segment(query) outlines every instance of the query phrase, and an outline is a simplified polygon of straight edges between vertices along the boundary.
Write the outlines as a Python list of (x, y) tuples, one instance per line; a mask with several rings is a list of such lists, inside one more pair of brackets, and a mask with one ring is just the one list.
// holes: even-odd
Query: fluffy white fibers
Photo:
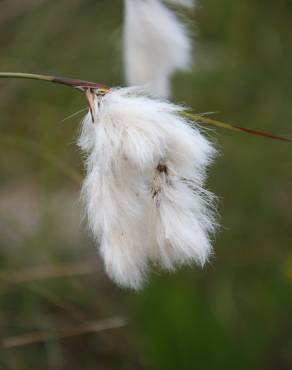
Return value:
[(93, 124), (89, 113), (83, 121), (79, 145), (86, 155), (87, 174), (82, 190), (82, 194), (86, 207), (89, 226), (100, 246), (101, 254), (104, 260), (107, 273), (119, 285), (136, 289), (140, 288), (145, 279), (149, 265), (154, 264), (170, 270), (178, 266), (195, 262), (202, 265), (207, 261), (211, 251), (210, 237), (214, 230), (214, 220), (212, 208), (213, 196), (203, 188), (205, 179), (206, 169), (215, 153), (213, 146), (202, 134), (196, 126), (192, 126), (181, 115), (183, 108), (164, 101), (150, 98), (134, 88), (113, 89), (103, 97), (96, 97), (97, 120)]
[(184, 70), (189, 68), (191, 64), (191, 42), (185, 27), (181, 21), (176, 17), (174, 13), (158, 0), (125, 0), (124, 42), (124, 60), (126, 79), (129, 86), (142, 85), (151, 95), (159, 97), (169, 97), (169, 90), (170, 78), (176, 70)]

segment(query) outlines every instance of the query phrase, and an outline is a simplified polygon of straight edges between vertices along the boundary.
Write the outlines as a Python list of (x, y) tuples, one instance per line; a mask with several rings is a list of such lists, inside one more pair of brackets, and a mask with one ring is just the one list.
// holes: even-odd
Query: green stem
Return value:
[(54, 77), (52, 76), (36, 74), (24, 73), (4, 72), (0, 72), (0, 78), (18, 78), (29, 79), (46, 81), (53, 82)]
[(38, 80), (56, 83), (64, 85), (78, 89), (84, 91), (88, 89), (98, 89), (104, 91), (110, 90), (107, 86), (97, 83), (77, 79), (73, 79), (55, 76), (44, 75), (36, 74), (25, 73), (15, 72), (0, 72), (0, 78), (18, 78), (27, 79)]

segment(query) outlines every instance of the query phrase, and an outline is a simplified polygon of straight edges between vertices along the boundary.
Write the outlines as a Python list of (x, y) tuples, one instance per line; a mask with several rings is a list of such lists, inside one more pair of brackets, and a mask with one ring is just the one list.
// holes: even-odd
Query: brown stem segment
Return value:
[(109, 90), (109, 87), (106, 86), (101, 84), (77, 79), (71, 79), (55, 76), (53, 76), (51, 81), (55, 83), (61, 84), (67, 86), (83, 90), (88, 89), (94, 89), (105, 91), (105, 92)]
[(257, 136), (265, 137), (268, 138), (281, 141), (288, 142), (292, 143), (292, 139), (284, 137), (277, 136), (268, 132), (259, 131), (247, 128), (240, 127), (238, 126), (233, 126), (237, 129), (243, 132)]

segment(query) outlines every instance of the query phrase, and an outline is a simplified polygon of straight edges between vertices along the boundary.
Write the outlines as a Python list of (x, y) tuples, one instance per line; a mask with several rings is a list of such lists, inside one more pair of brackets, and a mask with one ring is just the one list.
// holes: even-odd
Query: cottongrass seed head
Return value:
[(194, 263), (202, 265), (207, 261), (212, 250), (210, 238), (215, 228), (213, 205), (213, 195), (203, 188), (207, 168), (215, 154), (213, 146), (194, 124), (190, 124), (183, 116), (183, 108), (165, 101), (150, 98), (136, 88), (111, 89), (104, 97), (96, 97), (96, 122), (92, 123), (91, 115), (87, 114), (82, 124), (79, 145), (86, 155), (86, 165), (87, 173), (82, 190), (82, 195), (90, 228), (100, 248), (108, 275), (121, 286), (139, 289), (145, 280), (150, 266), (157, 265), (168, 270), (173, 270), (178, 266)]
[[(128, 85), (133, 86), (139, 85), (144, 87), (152, 96), (167, 98), (170, 94), (170, 79), (173, 73), (177, 70), (187, 70), (191, 65), (191, 56), (192, 48), (191, 41), (185, 26), (170, 9), (159, 0), (125, 0), (124, 41), (124, 63), (126, 79)], [(188, 1), (183, 1), (186, 3), (191, 3)]]

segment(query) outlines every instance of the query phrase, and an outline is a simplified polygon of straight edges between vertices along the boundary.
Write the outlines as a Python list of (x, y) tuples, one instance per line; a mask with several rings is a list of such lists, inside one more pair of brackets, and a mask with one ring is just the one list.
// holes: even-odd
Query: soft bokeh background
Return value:
[[(140, 294), (121, 290), (106, 278), (96, 249), (81, 219), (81, 208), (78, 201), (82, 168), (82, 159), (74, 142), (78, 132), (79, 116), (63, 122), (64, 118), (85, 106), (84, 96), (66, 88), (33, 81), (0, 80), (0, 340), (0, 369), (101, 370), (123, 369), (290, 370), (292, 366), (292, 248), (292, 150), (289, 144), (223, 131), (213, 133), (222, 154), (210, 174), (208, 187), (219, 195), (222, 228), (215, 243), (215, 257), (206, 269), (189, 268), (172, 275), (155, 271), (145, 289)], [(292, 78), (292, 2), (288, 0), (203, 0), (195, 15), (188, 14), (190, 27), (197, 37), (196, 64), (192, 73), (174, 77), (174, 100), (188, 104), (197, 112), (217, 112), (215, 117), (244, 126), (292, 136), (291, 82)], [(0, 0), (0, 70), (56, 74), (97, 81), (111, 85), (123, 85), (121, 49), (122, 19), (122, 0)], [(128, 323), (125, 327), (77, 335), (64, 339), (59, 338), (60, 330), (75, 327), (77, 334), (81, 324), (122, 316)], [(24, 344), (30, 337), (22, 337), (23, 342), (11, 342), (11, 337), (42, 332), (55, 337), (35, 344)], [(15, 347), (5, 348), (9, 343)]]

